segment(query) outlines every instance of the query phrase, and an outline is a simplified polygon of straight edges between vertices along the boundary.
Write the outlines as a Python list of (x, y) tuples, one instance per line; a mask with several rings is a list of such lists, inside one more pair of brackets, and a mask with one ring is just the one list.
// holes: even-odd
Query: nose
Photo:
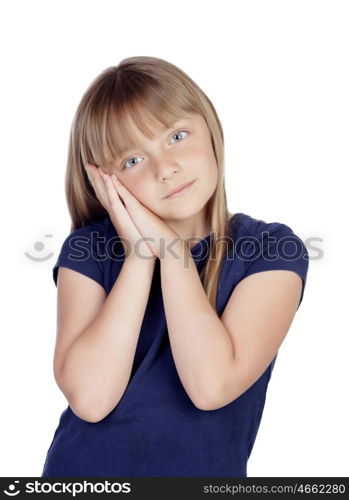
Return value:
[(154, 167), (157, 178), (162, 181), (171, 177), (181, 169), (177, 161), (169, 154), (165, 155), (163, 154), (162, 156), (154, 161)]

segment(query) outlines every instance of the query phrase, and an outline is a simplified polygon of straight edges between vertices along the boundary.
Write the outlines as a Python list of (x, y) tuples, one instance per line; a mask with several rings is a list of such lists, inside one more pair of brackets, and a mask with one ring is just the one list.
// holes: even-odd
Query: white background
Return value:
[[(262, 421), (248, 465), (248, 476), (348, 476), (348, 256), (348, 91), (349, 87), (348, 68), (349, 26), (348, 1), (202, 1), (171, 2), (141, 1), (13, 1), (1, 3), (0, 17), (1, 75), (1, 273), (1, 318), (0, 377), (1, 383), (0, 476), (40, 476), (52, 437), (67, 402), (54, 381), (53, 367), (56, 321), (56, 290), (51, 271), (63, 242), (71, 227), (64, 192), (64, 180), (69, 129), (79, 100), (90, 82), (105, 68), (117, 64), (125, 57), (144, 55), (160, 57), (179, 66), (200, 85), (215, 106), (225, 131), (226, 183), (230, 212), (243, 212), (259, 219), (286, 223), (305, 241), (311, 258), (304, 298), (278, 356), (269, 386)], [(25, 253), (38, 257), (53, 255), (42, 262), (34, 262)], [(35, 249), (35, 243), (42, 241), (43, 249)]]

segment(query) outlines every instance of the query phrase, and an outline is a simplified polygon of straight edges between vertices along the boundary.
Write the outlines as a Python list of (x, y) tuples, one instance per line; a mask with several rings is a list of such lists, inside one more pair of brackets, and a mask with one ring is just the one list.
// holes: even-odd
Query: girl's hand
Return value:
[(137, 228), (139, 232), (146, 241), (154, 255), (161, 259), (165, 257), (168, 251), (172, 252), (175, 250), (174, 243), (183, 244), (184, 242), (176, 232), (166, 224), (166, 222), (145, 206), (118, 180), (114, 173), (112, 176), (112, 182), (116, 189), (118, 194), (124, 203), (128, 213)]
[[(91, 184), (99, 201), (107, 211), (114, 226), (123, 245), (126, 257), (137, 257), (142, 258), (148, 261), (157, 260), (155, 256), (132, 220), (127, 210), (124, 206), (117, 191), (114, 180), (104, 174), (101, 169), (89, 163), (85, 168)], [(104, 180), (103, 176), (106, 176)]]

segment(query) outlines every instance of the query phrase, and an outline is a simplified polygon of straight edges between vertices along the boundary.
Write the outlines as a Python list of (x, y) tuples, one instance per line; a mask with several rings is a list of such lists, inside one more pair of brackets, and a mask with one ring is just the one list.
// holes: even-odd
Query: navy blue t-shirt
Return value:
[[(75, 415), (69, 405), (62, 413), (46, 456), (42, 477), (72, 477), (76, 476), (95, 477), (247, 477), (247, 462), (253, 447), (263, 412), (267, 388), (277, 355), (257, 381), (234, 401), (216, 410), (200, 410), (192, 403), (179, 378), (171, 352), (161, 291), (160, 263), (157, 258), (148, 301), (140, 333), (129, 383), (117, 406), (102, 420), (96, 423), (87, 422)], [(228, 250), (220, 272), (217, 296), (217, 313), (220, 317), (236, 285), (245, 277), (261, 271), (283, 269), (296, 272), (303, 279), (302, 302), (308, 267), (308, 252), (303, 242), (287, 225), (277, 222), (269, 223), (242, 213), (236, 213), (230, 220), (232, 246)], [(119, 274), (123, 261), (123, 248), (113, 225), (108, 215), (105, 219), (74, 231), (65, 240), (52, 273), (56, 286), (58, 266), (63, 266), (79, 272), (98, 282), (109, 294)], [(199, 273), (207, 260), (211, 235), (209, 235), (190, 249)], [(266, 236), (270, 242), (264, 245)]]

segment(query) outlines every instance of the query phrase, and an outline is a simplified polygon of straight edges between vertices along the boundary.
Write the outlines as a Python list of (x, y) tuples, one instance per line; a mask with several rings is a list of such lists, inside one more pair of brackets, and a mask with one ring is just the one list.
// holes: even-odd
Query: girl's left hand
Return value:
[[(174, 241), (181, 241), (180, 236), (172, 229), (159, 217), (141, 203), (119, 180), (114, 173), (111, 177), (112, 183), (116, 188), (117, 192), (121, 198), (130, 216), (137, 228), (155, 256), (159, 258), (164, 256), (167, 246)], [(108, 175), (101, 171), (103, 177), (106, 181)]]

